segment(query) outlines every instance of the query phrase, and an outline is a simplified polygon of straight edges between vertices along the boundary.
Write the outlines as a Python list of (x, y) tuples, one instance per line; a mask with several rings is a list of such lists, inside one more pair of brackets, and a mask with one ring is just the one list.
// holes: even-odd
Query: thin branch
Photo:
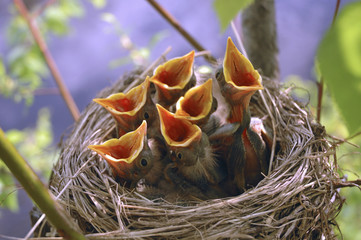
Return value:
[(358, 187), (361, 191), (360, 185), (361, 187), (361, 179), (356, 179), (358, 180), (351, 181), (339, 182), (333, 183), (333, 186), (336, 188), (353, 187)]
[(317, 109), (317, 111), (316, 120), (319, 124), (320, 123), (321, 117), (322, 101), (323, 94), (324, 82), (323, 78), (321, 75), (320, 82), (317, 82), (318, 92)]
[(33, 20), (30, 16), (26, 7), (23, 0), (13, 0), (15, 5), (20, 13), (27, 23), (30, 30), (34, 38), (36, 43), (40, 49), (41, 52), (56, 82), (61, 94), (65, 101), (75, 121), (79, 119), (80, 114), (78, 109), (73, 99), (64, 83), (64, 82), (50, 53), (45, 42), (45, 41), (41, 35), (39, 30), (37, 26)]
[[(196, 50), (201, 51), (206, 51), (206, 49), (194, 38), (184, 29), (176, 19), (155, 0), (147, 0), (167, 21), (188, 41)], [(215, 58), (211, 55), (205, 55), (205, 58), (209, 63), (214, 64), (217, 62)]]
[(10, 141), (9, 141), (0, 127), (0, 157), (12, 173), (22, 185), (27, 193), (44, 213), (58, 231), (58, 233), (66, 239), (85, 239), (85, 237), (81, 234), (79, 229), (77, 229), (76, 225), (61, 207), (53, 198), (53, 197), (45, 186), (28, 164), (17, 151)]
[[(320, 81), (317, 85), (318, 87), (318, 97), (317, 106), (317, 110), (316, 121), (320, 123), (321, 116), (322, 102), (323, 93), (324, 85), (324, 80), (322, 75)], [(332, 22), (332, 26), (333, 26), (336, 20), (336, 19), (338, 12), (341, 0), (337, 0)]]
[(240, 34), (235, 25), (234, 20), (232, 20), (231, 23), (232, 29), (234, 33), (237, 40), (238, 44), (241, 49), (241, 51), (246, 58), (249, 59), (246, 51)]

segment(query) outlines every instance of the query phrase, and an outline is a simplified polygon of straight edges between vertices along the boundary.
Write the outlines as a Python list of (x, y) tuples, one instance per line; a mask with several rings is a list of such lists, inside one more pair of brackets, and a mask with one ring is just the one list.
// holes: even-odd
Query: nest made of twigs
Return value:
[[(266, 79), (262, 82), (265, 88), (262, 94), (256, 93), (252, 98), (250, 106), (252, 115), (263, 119), (264, 124), (274, 130), (279, 150), (273, 159), (269, 174), (255, 187), (238, 196), (186, 204), (170, 203), (161, 199), (148, 199), (137, 192), (125, 188), (114, 181), (110, 169), (104, 160), (86, 147), (91, 144), (98, 144), (116, 135), (112, 117), (99, 105), (93, 102), (85, 109), (66, 142), (62, 145), (61, 156), (54, 167), (50, 183), (50, 189), (79, 225), (89, 238), (103, 239), (136, 238), (204, 238), (209, 239), (230, 238), (253, 239), (319, 239), (323, 236), (329, 239), (336, 237), (332, 227), (335, 223), (334, 219), (340, 209), (343, 200), (331, 184), (339, 179), (334, 163), (329, 158), (331, 145), (328, 141), (323, 127), (313, 121), (307, 108), (294, 101), (289, 93), (289, 89), (281, 90), (279, 85), (274, 81)], [(111, 94), (129, 89), (128, 85), (140, 77), (134, 72), (125, 76), (112, 86), (101, 91), (97, 97), (106, 97)]]

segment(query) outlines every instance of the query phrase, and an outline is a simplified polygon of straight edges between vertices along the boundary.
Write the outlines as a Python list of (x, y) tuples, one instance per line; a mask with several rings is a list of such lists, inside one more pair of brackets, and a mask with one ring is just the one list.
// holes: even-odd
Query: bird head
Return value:
[(115, 177), (124, 181), (136, 181), (142, 178), (149, 172), (153, 165), (153, 159), (152, 154), (148, 146), (146, 137), (147, 127), (146, 121), (143, 121), (141, 125), (134, 131), (126, 133), (118, 139), (111, 139), (100, 145), (91, 145), (87, 147), (96, 152), (102, 156), (112, 168)]
[(171, 156), (172, 160), (185, 164), (191, 164), (186, 161), (192, 161), (197, 159), (198, 155), (197, 151), (195, 151), (199, 149), (195, 146), (198, 146), (202, 138), (202, 131), (197, 125), (193, 124), (188, 120), (184, 118), (178, 118), (175, 114), (171, 113), (165, 109), (161, 106), (157, 104), (157, 107), (160, 118), (161, 132), (165, 140), (171, 151)]

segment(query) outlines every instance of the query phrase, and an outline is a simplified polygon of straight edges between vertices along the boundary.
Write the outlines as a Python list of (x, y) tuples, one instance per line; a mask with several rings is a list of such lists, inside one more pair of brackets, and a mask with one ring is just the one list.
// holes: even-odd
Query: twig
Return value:
[(358, 180), (351, 181), (339, 182), (333, 183), (333, 186), (336, 188), (353, 187), (357, 186), (361, 191), (360, 187), (361, 185), (361, 179), (356, 179)]
[(61, 207), (53, 198), (51, 194), (32, 169), (17, 151), (16, 149), (6, 137), (4, 133), (0, 127), (0, 157), (12, 173), (18, 180), (24, 188), (27, 193), (44, 213), (57, 230), (60, 235), (67, 239), (85, 239), (85, 238), (76, 227), (77, 225), (71, 221), (71, 218), (65, 213)]
[[(323, 76), (321, 76), (320, 81), (317, 85), (318, 87), (318, 95), (317, 108), (317, 112), (316, 119), (319, 124), (320, 122), (321, 117), (322, 101), (324, 85), (324, 81)], [(341, 0), (337, 0), (335, 9), (332, 22), (332, 26), (334, 25), (338, 12)]]
[(322, 102), (323, 93), (324, 83), (323, 77), (321, 75), (320, 82), (317, 82), (318, 92), (317, 109), (316, 121), (319, 123), (320, 123), (321, 116)]
[(65, 85), (63, 80), (52, 57), (52, 56), (48, 50), (47, 46), (44, 39), (43, 39), (37, 26), (33, 20), (30, 16), (26, 7), (23, 0), (13, 0), (15, 5), (20, 13), (27, 23), (30, 30), (49, 68), (64, 99), (75, 121), (79, 119), (80, 114), (78, 109), (73, 99)]
[[(204, 47), (194, 38), (182, 27), (178, 21), (155, 0), (147, 0), (170, 24), (189, 42), (189, 43), (199, 51), (206, 51)], [(209, 63), (214, 64), (217, 62), (215, 58), (213, 56), (209, 54), (210, 55), (205, 55), (205, 58)]]
[(249, 59), (246, 51), (242, 40), (238, 30), (237, 29), (235, 25), (234, 20), (232, 20), (231, 23), (232, 29), (235, 35), (239, 46), (240, 46), (241, 50), (241, 51), (246, 58)]

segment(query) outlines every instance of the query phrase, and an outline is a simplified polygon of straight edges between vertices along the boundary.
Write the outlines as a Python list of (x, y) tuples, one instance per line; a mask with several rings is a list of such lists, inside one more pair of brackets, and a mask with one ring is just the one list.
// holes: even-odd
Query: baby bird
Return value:
[(195, 85), (196, 80), (193, 71), (194, 56), (195, 52), (191, 50), (191, 52), (182, 57), (174, 58), (157, 67), (154, 72), (154, 74), (151, 78), (150, 81), (154, 83), (156, 88), (155, 102), (161, 105), (167, 109), (177, 101), (187, 90)]
[(196, 186), (201, 190), (213, 196), (220, 194), (216, 189), (212, 189), (212, 186), (216, 186), (225, 176), (225, 172), (219, 167), (217, 162), (213, 155), (213, 151), (206, 134), (202, 132), (200, 128), (185, 118), (183, 118), (169, 112), (161, 106), (156, 104), (160, 118), (161, 127), (161, 132), (171, 152), (171, 158), (177, 169), (177, 173), (188, 182)]
[(226, 51), (223, 63), (223, 68), (220, 68), (216, 73), (216, 78), (220, 87), (222, 94), (229, 106), (230, 111), (228, 118), (228, 122), (240, 122), (243, 126), (247, 127), (250, 121), (249, 103), (252, 96), (257, 90), (263, 89), (261, 77), (257, 70), (255, 70), (249, 60), (242, 55), (235, 46), (230, 37), (228, 38)]
[[(133, 88), (126, 93), (119, 93), (113, 94), (106, 98), (97, 98), (93, 99), (93, 101), (103, 106), (107, 111), (111, 113), (117, 124), (117, 128), (118, 136), (121, 136), (130, 131), (134, 131), (141, 124), (143, 120), (147, 120), (148, 125), (152, 127), (149, 129), (156, 130), (152, 126), (157, 126), (159, 122), (155, 106), (151, 98), (150, 93), (150, 82), (148, 76), (143, 83)], [(148, 131), (148, 135), (152, 136), (157, 134), (150, 131)]]
[(145, 119), (140, 126), (134, 131), (126, 133), (118, 139), (111, 139), (100, 145), (89, 145), (88, 148), (100, 154), (107, 162), (112, 169), (113, 175), (118, 182), (129, 188), (134, 188), (139, 180), (143, 178), (150, 179), (155, 182), (160, 175), (162, 170), (159, 166), (161, 161), (154, 155), (149, 146), (146, 138), (147, 128), (147, 124)]
[(258, 123), (254, 122), (251, 123), (251, 119), (249, 107), (250, 100), (253, 94), (258, 90), (263, 89), (261, 77), (248, 60), (237, 49), (230, 38), (228, 38), (226, 53), (223, 64), (223, 68), (219, 69), (216, 74), (216, 78), (219, 84), (222, 94), (229, 106), (230, 110), (228, 118), (228, 123), (217, 129), (215, 133), (208, 137), (217, 150), (216, 154), (226, 161), (228, 174), (227, 189), (230, 194), (235, 195), (241, 193), (250, 187), (256, 186), (263, 177), (267, 172), (267, 151), (265, 143), (261, 136), (261, 132), (257, 131)]
[(177, 102), (175, 115), (186, 119), (190, 121), (191, 123), (196, 124), (201, 127), (202, 131), (209, 132), (207, 125), (207, 123), (213, 123), (208, 121), (211, 115), (217, 108), (217, 100), (213, 97), (212, 90), (212, 79), (208, 79), (206, 82), (198, 86), (196, 86), (188, 90), (183, 97), (180, 98)]

